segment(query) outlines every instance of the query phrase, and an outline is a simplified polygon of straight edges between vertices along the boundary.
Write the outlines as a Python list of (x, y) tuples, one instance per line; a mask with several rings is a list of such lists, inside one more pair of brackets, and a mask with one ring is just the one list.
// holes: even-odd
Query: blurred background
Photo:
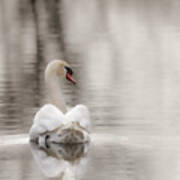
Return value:
[[(162, 178), (154, 169), (159, 167), (165, 171), (171, 167), (163, 165), (171, 159), (174, 163), (171, 178), (175, 179), (179, 177), (176, 173), (179, 156), (174, 151), (180, 148), (178, 141), (174, 143), (174, 139), (178, 139), (180, 132), (179, 124), (180, 106), (180, 59), (180, 1), (176, 0), (110, 0), (75, 0), (0, 0), (0, 135), (9, 135), (27, 133), (31, 125), (35, 113), (46, 101), (46, 94), (43, 75), (45, 66), (53, 59), (64, 59), (70, 63), (74, 71), (78, 83), (75, 87), (65, 82), (63, 86), (63, 92), (68, 106), (73, 106), (79, 103), (85, 104), (90, 108), (93, 127), (93, 133), (115, 134), (116, 136), (135, 137), (141, 138), (141, 143), (149, 143), (152, 148), (168, 143), (166, 147), (173, 146), (173, 153), (160, 151), (154, 156), (142, 152), (137, 155), (136, 151), (131, 152), (122, 162), (126, 161), (125, 170), (120, 170), (119, 152), (129, 152), (116, 145), (114, 150), (109, 147), (102, 150), (102, 158), (108, 154), (108, 160), (102, 163), (112, 165), (110, 169), (118, 169), (112, 175), (112, 179), (119, 180), (121, 176), (128, 179), (138, 178), (155, 179)], [(116, 154), (113, 156), (115, 164), (111, 164), (111, 151)], [(110, 179), (106, 175), (95, 177), (99, 179)], [(161, 140), (155, 143), (146, 137)], [(135, 163), (137, 159), (143, 162), (139, 166)], [(157, 159), (160, 154), (167, 158)], [(94, 153), (95, 161), (96, 163), (98, 154)], [(165, 173), (163, 180), (170, 177)], [(161, 167), (155, 162), (163, 162)], [(148, 160), (154, 158), (155, 164)], [(143, 166), (146, 169), (141, 172)], [(123, 173), (129, 174), (125, 177)], [(95, 162), (92, 167), (96, 167)], [(144, 156), (139, 158), (140, 154)], [(106, 172), (109, 172), (107, 167)]]

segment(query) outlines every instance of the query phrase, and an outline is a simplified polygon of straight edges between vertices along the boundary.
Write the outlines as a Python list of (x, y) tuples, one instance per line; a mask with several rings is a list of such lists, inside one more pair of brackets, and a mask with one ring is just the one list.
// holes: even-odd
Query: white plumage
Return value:
[[(65, 114), (64, 114), (55, 106), (51, 104), (45, 104), (36, 114), (34, 120), (33, 125), (30, 130), (29, 135), (30, 133), (30, 139), (33, 140), (38, 140), (36, 139), (40, 137), (39, 142), (41, 145), (44, 144), (44, 140), (45, 136), (50, 135), (50, 137), (49, 141), (57, 143), (83, 143), (89, 141), (90, 123), (90, 117), (89, 112), (86, 106), (82, 105), (78, 105), (73, 108), (70, 110)], [(70, 137), (67, 139), (68, 135)], [(71, 140), (74, 139), (74, 142)]]
[(67, 62), (60, 60), (54, 60), (48, 64), (45, 73), (45, 82), (48, 92), (50, 103), (43, 106), (36, 114), (34, 119), (33, 124), (30, 130), (30, 139), (37, 142), (42, 146), (48, 146), (49, 142), (60, 143), (72, 143), (70, 144), (79, 143), (83, 143), (89, 141), (90, 122), (90, 118), (88, 108), (83, 105), (78, 105), (68, 111), (64, 102), (60, 84), (60, 77), (62, 77), (69, 81), (73, 84), (76, 84), (76, 81), (72, 78), (73, 72)]

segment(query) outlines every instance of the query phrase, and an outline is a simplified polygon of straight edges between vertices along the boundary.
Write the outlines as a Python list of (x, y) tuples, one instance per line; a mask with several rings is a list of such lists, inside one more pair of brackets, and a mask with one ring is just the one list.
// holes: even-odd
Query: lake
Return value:
[[(0, 141), (0, 164), (1, 170), (0, 179), (4, 180), (37, 179), (49, 179), (104, 180), (108, 179), (117, 180), (124, 179), (175, 180), (180, 178), (180, 120), (180, 104), (179, 100), (180, 94), (180, 55), (179, 51), (180, 43), (180, 2), (176, 0), (139, 1), (105, 0), (99, 1), (95, 0), (89, 1), (78, 0), (75, 4), (72, 0), (53, 1), (17, 0), (1, 0), (0, 5)], [(68, 147), (53, 145), (48, 151), (29, 144), (27, 135), (30, 128), (35, 114), (41, 106), (47, 102), (44, 80), (44, 71), (46, 64), (54, 59), (65, 59), (72, 67), (78, 85), (73, 86), (67, 82), (63, 82), (63, 93), (68, 107), (81, 103), (87, 105), (91, 113), (92, 127), (91, 143), (87, 145), (78, 147)]]

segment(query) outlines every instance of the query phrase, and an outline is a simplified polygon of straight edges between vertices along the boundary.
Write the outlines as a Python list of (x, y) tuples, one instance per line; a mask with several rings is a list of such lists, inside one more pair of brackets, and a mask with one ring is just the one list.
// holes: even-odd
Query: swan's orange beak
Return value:
[(75, 80), (70, 73), (67, 73), (67, 79), (74, 84), (76, 84), (76, 81)]

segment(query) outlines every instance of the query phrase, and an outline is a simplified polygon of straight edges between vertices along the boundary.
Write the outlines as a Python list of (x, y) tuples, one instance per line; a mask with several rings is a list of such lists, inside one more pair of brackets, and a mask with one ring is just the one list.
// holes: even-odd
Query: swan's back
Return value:
[(37, 112), (35, 116), (33, 125), (30, 130), (30, 139), (33, 140), (38, 140), (40, 144), (47, 144), (47, 142), (60, 143), (70, 143), (68, 144), (81, 143), (88, 142), (89, 140), (90, 123), (89, 112), (86, 106), (82, 105), (78, 105), (72, 109), (64, 115), (60, 110), (53, 105), (52, 104), (49, 104), (45, 105)]
[(86, 106), (82, 105), (77, 105), (65, 114), (66, 121), (61, 128), (58, 129), (56, 133), (51, 134), (50, 140), (51, 142), (69, 144), (75, 144), (89, 142), (90, 138), (89, 139), (90, 125), (90, 117), (89, 112)]

